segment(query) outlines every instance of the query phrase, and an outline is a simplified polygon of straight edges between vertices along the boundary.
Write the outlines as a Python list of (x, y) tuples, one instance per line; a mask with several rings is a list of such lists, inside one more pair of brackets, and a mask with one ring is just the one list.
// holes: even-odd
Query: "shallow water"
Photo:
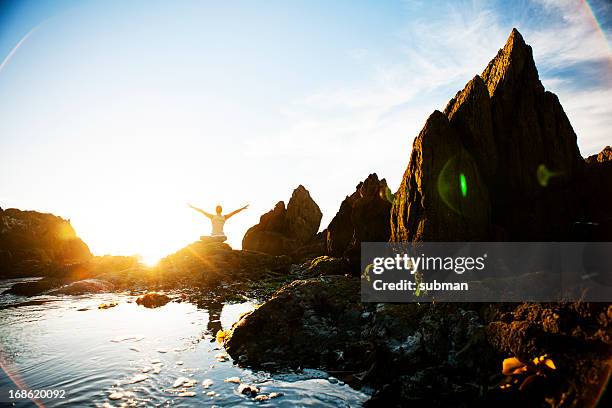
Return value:
[[(220, 327), (226, 329), (241, 315), (255, 306), (250, 303), (220, 305), (212, 303), (201, 309), (190, 303), (170, 303), (158, 309), (148, 309), (134, 304), (135, 296), (107, 294), (99, 295), (25, 298), (0, 296), (0, 360), (5, 371), (0, 371), (0, 390), (16, 389), (14, 381), (32, 389), (60, 389), (66, 392), (66, 399), (44, 399), (44, 407), (80, 406), (226, 406), (327, 406), (336, 407), (359, 406), (367, 399), (366, 395), (340, 383), (328, 380), (325, 373), (311, 369), (299, 374), (274, 375), (238, 368), (230, 359), (220, 362), (215, 356), (225, 351), (212, 337)], [(279, 397), (261, 403), (237, 392), (238, 384), (223, 381), (231, 377), (239, 377), (243, 383), (256, 384), (261, 394), (282, 393)], [(197, 381), (193, 387), (173, 386), (179, 377)], [(97, 309), (100, 303), (119, 302), (111, 309)], [(207, 378), (214, 383), (207, 389), (202, 384)], [(31, 400), (14, 406), (33, 406)], [(181, 389), (188, 395), (195, 392), (195, 396), (178, 396)], [(0, 281), (0, 288), (8, 284)]]

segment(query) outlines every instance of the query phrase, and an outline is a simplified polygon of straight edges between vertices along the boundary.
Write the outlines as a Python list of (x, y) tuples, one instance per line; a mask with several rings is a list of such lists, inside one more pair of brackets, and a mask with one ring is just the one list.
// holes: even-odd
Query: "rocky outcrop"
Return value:
[(578, 241), (612, 241), (612, 148), (608, 146), (596, 155), (592, 155), (585, 160), (586, 166), (583, 176), (580, 180), (579, 185), (579, 194), (581, 206), (581, 211), (578, 222), (574, 223), (574, 235), (573, 240)]
[(326, 245), (327, 254), (337, 257), (346, 257), (355, 270), (359, 271), (360, 246), (361, 242), (369, 242), (388, 241), (390, 234), (389, 218), (390, 218), (391, 203), (387, 197), (388, 188), (385, 179), (379, 180), (377, 174), (371, 174), (356, 186), (356, 191), (344, 199), (337, 213), (325, 231)]
[(136, 257), (114, 256), (93, 257), (89, 261), (67, 265), (52, 265), (40, 272), (45, 278), (40, 280), (15, 284), (7, 293), (26, 296), (45, 294), (56, 295), (118, 290), (161, 290), (183, 288), (201, 288), (211, 291), (224, 287), (224, 292), (238, 294), (251, 290), (254, 297), (269, 291), (270, 285), (275, 290), (288, 279), (292, 261), (289, 256), (275, 256), (247, 250), (234, 250), (225, 243), (207, 243), (198, 241), (164, 258), (154, 268), (140, 264)]
[(90, 259), (92, 255), (88, 247), (76, 234), (69, 221), (51, 214), (46, 214), (33, 211), (23, 211), (15, 209), (0, 210), (0, 277), (34, 276), (51, 268), (51, 265), (64, 265), (86, 261)]
[(574, 194), (584, 165), (577, 146), (575, 133), (556, 96), (545, 90), (540, 81), (531, 50), (517, 30), (513, 30), (505, 46), (489, 64), (480, 77), (476, 76), (448, 104), (443, 113), (436, 110), (429, 118), (414, 142), (409, 164), (395, 198), (391, 218), (391, 237), (393, 241), (437, 240), (554, 240), (566, 237), (581, 207)]
[(597, 154), (589, 156), (585, 160), (588, 164), (601, 163), (612, 161), (612, 147), (608, 146), (606, 146), (602, 151)]
[(348, 368), (363, 351), (363, 345), (356, 344), (355, 339), (359, 336), (361, 317), (363, 307), (359, 302), (359, 281), (355, 278), (337, 276), (329, 277), (295, 281), (279, 290), (273, 297), (248, 316), (235, 324), (232, 335), (226, 342), (226, 347), (229, 354), (237, 360), (256, 366), (280, 365), (285, 366), (336, 367), (340, 352), (344, 353), (342, 360)]
[[(512, 406), (518, 402), (525, 406), (559, 406), (560, 401), (568, 402), (567, 406), (584, 406), (593, 401), (606, 382), (612, 350), (612, 307), (606, 304), (459, 304), (455, 303), (403, 304), (369, 304), (359, 302), (359, 284), (356, 278), (328, 276), (295, 281), (284, 287), (258, 308), (238, 321), (225, 344), (229, 354), (242, 365), (258, 368), (308, 367), (324, 369), (353, 386), (366, 386), (376, 391), (366, 406), (433, 406), (437, 407)], [(507, 366), (514, 362), (520, 369), (507, 371)]]
[(242, 242), (242, 248), (274, 255), (288, 255), (297, 251), (302, 247), (311, 243), (315, 238), (320, 225), (322, 214), (318, 206), (304, 187), (300, 185), (294, 190), (286, 208), (283, 201), (278, 202), (271, 211), (261, 216), (260, 222), (247, 231)]

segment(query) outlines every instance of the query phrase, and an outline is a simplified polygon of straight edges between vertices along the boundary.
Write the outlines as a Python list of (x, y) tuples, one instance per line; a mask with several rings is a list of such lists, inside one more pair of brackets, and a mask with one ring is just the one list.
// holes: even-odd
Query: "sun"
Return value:
[(150, 255), (145, 256), (141, 255), (139, 255), (140, 261), (144, 265), (149, 267), (153, 267), (157, 266), (161, 259), (161, 257), (160, 256)]

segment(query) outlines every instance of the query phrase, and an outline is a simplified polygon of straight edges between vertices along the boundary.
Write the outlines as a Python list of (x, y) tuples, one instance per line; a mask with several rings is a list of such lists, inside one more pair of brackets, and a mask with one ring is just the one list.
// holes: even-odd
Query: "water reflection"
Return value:
[(206, 310), (208, 312), (207, 331), (209, 335), (214, 337), (209, 341), (213, 342), (215, 341), (215, 337), (218, 331), (223, 330), (221, 319), (222, 312), (225, 305), (216, 299), (206, 299), (202, 298), (198, 300), (197, 305), (198, 308)]
[[(66, 389), (67, 399), (44, 400), (46, 407), (85, 406), (188, 406), (252, 406), (259, 403), (237, 392), (238, 384), (225, 382), (226, 378), (239, 377), (242, 382), (256, 384), (262, 394), (283, 393), (282, 397), (263, 403), (268, 406), (360, 406), (367, 397), (362, 393), (327, 381), (325, 373), (314, 371), (277, 377), (267, 373), (241, 369), (230, 360), (220, 361), (214, 357), (224, 351), (222, 345), (202, 339), (213, 339), (218, 330), (227, 329), (243, 313), (254, 308), (250, 303), (224, 304), (217, 299), (200, 298), (196, 303), (170, 303), (158, 309), (147, 309), (134, 304), (135, 297), (126, 294), (54, 298), (54, 302), (40, 303), (38, 298), (24, 306), (0, 309), (0, 343), (8, 371), (19, 376), (30, 389)], [(0, 389), (16, 388), (11, 379), (4, 374), (0, 376)], [(118, 301), (118, 307), (99, 311), (97, 304)], [(189, 388), (173, 386), (180, 377), (188, 378)], [(32, 402), (26, 401), (15, 406), (31, 406)], [(213, 384), (206, 388), (201, 384), (207, 380)]]

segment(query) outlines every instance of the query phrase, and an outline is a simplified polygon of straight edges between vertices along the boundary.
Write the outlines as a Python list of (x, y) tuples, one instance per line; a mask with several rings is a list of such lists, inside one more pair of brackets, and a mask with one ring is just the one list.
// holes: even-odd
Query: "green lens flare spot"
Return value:
[(468, 196), (467, 195), (467, 181), (466, 176), (462, 173), (460, 173), (459, 180), (461, 195), (464, 197)]
[(546, 187), (548, 184), (549, 180), (552, 176), (553, 175), (550, 171), (544, 164), (540, 164), (537, 169), (537, 176), (538, 182), (542, 187)]

